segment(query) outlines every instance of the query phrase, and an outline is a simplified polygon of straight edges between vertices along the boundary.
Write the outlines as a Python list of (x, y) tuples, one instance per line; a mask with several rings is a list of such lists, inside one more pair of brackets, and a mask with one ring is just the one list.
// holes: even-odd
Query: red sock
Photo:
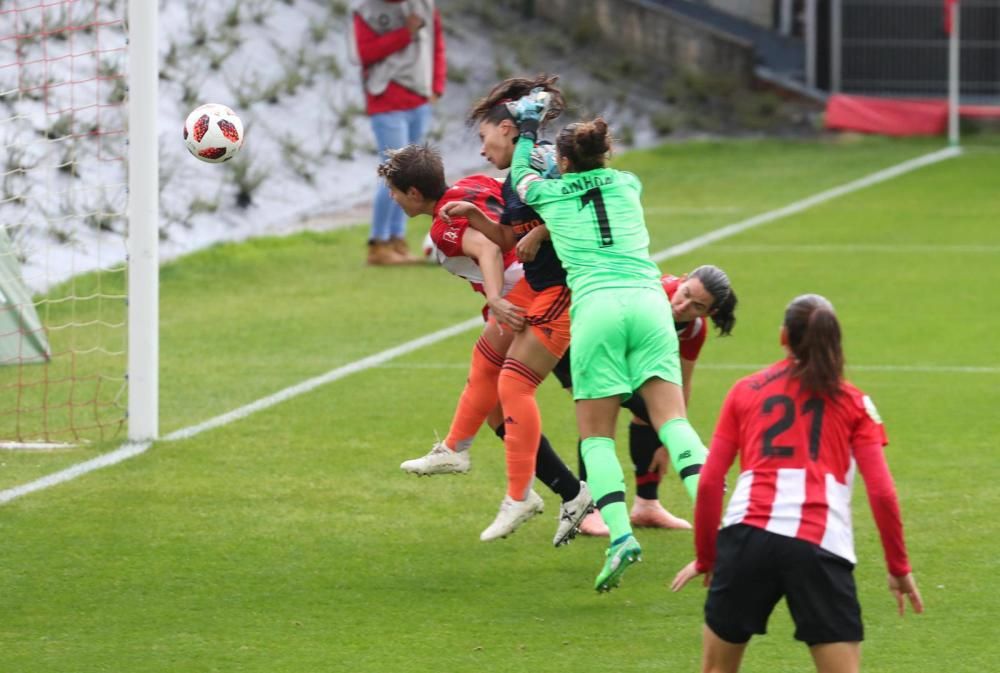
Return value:
[(541, 418), (535, 394), (541, 380), (536, 373), (519, 361), (507, 358), (500, 374), (498, 386), (501, 405), (504, 413), (506, 459), (508, 483), (507, 494), (513, 499), (524, 500), (534, 477), (538, 446), (541, 435)]
[(503, 356), (499, 355), (482, 335), (473, 350), (467, 382), (460, 398), (445, 443), (454, 450), (464, 450), (469, 448), (476, 434), (490, 412), (498, 403), (497, 381), (503, 361)]

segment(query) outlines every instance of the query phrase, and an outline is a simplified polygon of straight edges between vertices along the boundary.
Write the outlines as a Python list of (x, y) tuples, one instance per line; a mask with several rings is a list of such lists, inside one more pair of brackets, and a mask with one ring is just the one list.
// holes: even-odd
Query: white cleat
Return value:
[(480, 534), (480, 540), (485, 542), (505, 537), (511, 534), (523, 523), (533, 516), (542, 512), (544, 508), (544, 501), (531, 489), (526, 499), (522, 501), (515, 500), (506, 495), (501, 503), (498, 514), (493, 522)]
[(399, 466), (403, 471), (419, 475), (425, 475), (459, 473), (467, 473), (471, 466), (469, 451), (453, 451), (446, 446), (444, 442), (440, 441), (433, 446), (430, 452), (419, 458), (405, 461)]
[(574, 498), (561, 504), (559, 519), (555, 536), (553, 540), (553, 545), (558, 547), (568, 543), (577, 535), (581, 523), (588, 513), (594, 511), (594, 502), (586, 482), (581, 481), (579, 494)]

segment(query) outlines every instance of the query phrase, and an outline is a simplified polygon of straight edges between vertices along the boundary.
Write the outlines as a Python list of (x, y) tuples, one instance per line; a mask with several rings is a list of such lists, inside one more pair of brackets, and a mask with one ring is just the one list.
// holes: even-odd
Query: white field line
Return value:
[[(855, 365), (848, 363), (847, 368), (848, 372), (853, 371), (888, 372), (930, 374), (938, 373), (957, 374), (1000, 374), (1000, 366), (931, 365)], [(461, 363), (388, 363), (379, 366), (379, 368), (405, 370), (444, 370), (449, 369), (466, 370), (469, 365)], [(774, 362), (755, 364), (729, 363), (706, 363), (697, 365), (699, 370), (707, 369), (712, 370), (741, 370), (754, 371), (769, 366)]]
[(40, 442), (36, 443), (28, 442), (0, 442), (0, 450), (23, 451), (52, 451), (75, 448), (78, 445), (67, 443), (58, 443)]
[[(1000, 366), (931, 365), (853, 365), (847, 362), (846, 369), (848, 373), (853, 371), (903, 373), (932, 374), (942, 373), (947, 374), (1000, 374)], [(770, 365), (774, 362), (762, 364), (744, 364), (728, 363), (706, 364), (702, 367), (706, 369), (729, 370), (758, 370)]]
[[(168, 434), (162, 440), (173, 441), (191, 438), (200, 433), (238, 420), (341, 378), (382, 364), (392, 359), (482, 325), (482, 317), (477, 317), (359, 360), (288, 388), (222, 415)], [(960, 155), (961, 148), (946, 148), (896, 165), (769, 212), (726, 226), (673, 246), (652, 255), (653, 259), (658, 262), (684, 254), (755, 227), (800, 212), (817, 205), (918, 169)], [(93, 471), (116, 464), (146, 452), (153, 442), (129, 442), (116, 450), (22, 485), (0, 491), (0, 505), (25, 495), (66, 482)]]
[(330, 371), (323, 375), (312, 378), (224, 414), (195, 425), (175, 431), (162, 438), (166, 441), (173, 441), (187, 439), (207, 430), (215, 428), (243, 418), (324, 385), (358, 372), (378, 366), (390, 360), (472, 329), (483, 324), (482, 316), (473, 318), (386, 350)]
[(961, 148), (950, 147), (899, 164), (837, 187), (832, 188), (775, 210), (767, 212), (721, 228), (668, 248), (653, 255), (654, 261), (658, 262), (690, 252), (696, 249), (770, 222), (804, 211), (815, 206), (899, 176), (917, 169), (961, 155)]
[[(466, 331), (482, 324), (482, 317), (476, 317), (354, 362), (280, 391), (274, 394), (201, 423), (178, 430), (163, 437), (163, 441), (176, 441), (192, 437), (205, 431), (238, 420), (329, 383), (354, 373), (378, 366), (392, 359)], [(113, 465), (141, 454), (150, 448), (152, 441), (126, 443), (118, 449), (25, 484), (0, 491), (0, 505), (27, 494), (69, 481), (89, 472)]]
[(136, 443), (127, 443), (116, 450), (43, 477), (22, 485), (0, 491), (0, 504), (4, 504), (22, 496), (38, 491), (72, 480), (89, 472), (116, 464), (145, 452), (150, 446), (152, 442), (147, 441)]
[(713, 251), (727, 253), (833, 253), (837, 254), (850, 253), (899, 254), (995, 254), (1000, 253), (1000, 245), (989, 244), (931, 245), (855, 244), (794, 245), (746, 244), (748, 245), (718, 245), (713, 247)]

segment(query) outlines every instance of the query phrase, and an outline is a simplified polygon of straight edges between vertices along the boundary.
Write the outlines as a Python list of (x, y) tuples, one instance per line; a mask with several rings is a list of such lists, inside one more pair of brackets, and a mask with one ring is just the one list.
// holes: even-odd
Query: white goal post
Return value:
[(948, 14), (949, 35), (948, 48), (948, 141), (951, 146), (958, 146), (960, 142), (960, 100), (961, 96), (960, 87), (960, 47), (961, 43), (960, 34), (960, 0), (946, 1), (945, 10)]
[(129, 66), (129, 129), (151, 129), (150, 140), (138, 143), (130, 133), (128, 157), (129, 166), (128, 311), (128, 438), (135, 441), (154, 439), (158, 436), (159, 266), (158, 242), (159, 234), (157, 101), (159, 76), (157, 41), (158, 3), (150, 0), (128, 0)]
[(158, 0), (6, 0), (0, 3), (0, 228), (0, 449), (53, 449), (102, 441), (151, 440), (158, 436), (159, 239)]

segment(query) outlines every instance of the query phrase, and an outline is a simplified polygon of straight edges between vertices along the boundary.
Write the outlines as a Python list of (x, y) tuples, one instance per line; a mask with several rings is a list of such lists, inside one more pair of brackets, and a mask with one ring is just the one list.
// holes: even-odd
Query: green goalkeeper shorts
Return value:
[(574, 297), (571, 309), (571, 366), (574, 399), (581, 400), (620, 396), (625, 400), (651, 378), (656, 377), (682, 386), (678, 341), (668, 298), (661, 289), (614, 288), (590, 292), (578, 299)]

